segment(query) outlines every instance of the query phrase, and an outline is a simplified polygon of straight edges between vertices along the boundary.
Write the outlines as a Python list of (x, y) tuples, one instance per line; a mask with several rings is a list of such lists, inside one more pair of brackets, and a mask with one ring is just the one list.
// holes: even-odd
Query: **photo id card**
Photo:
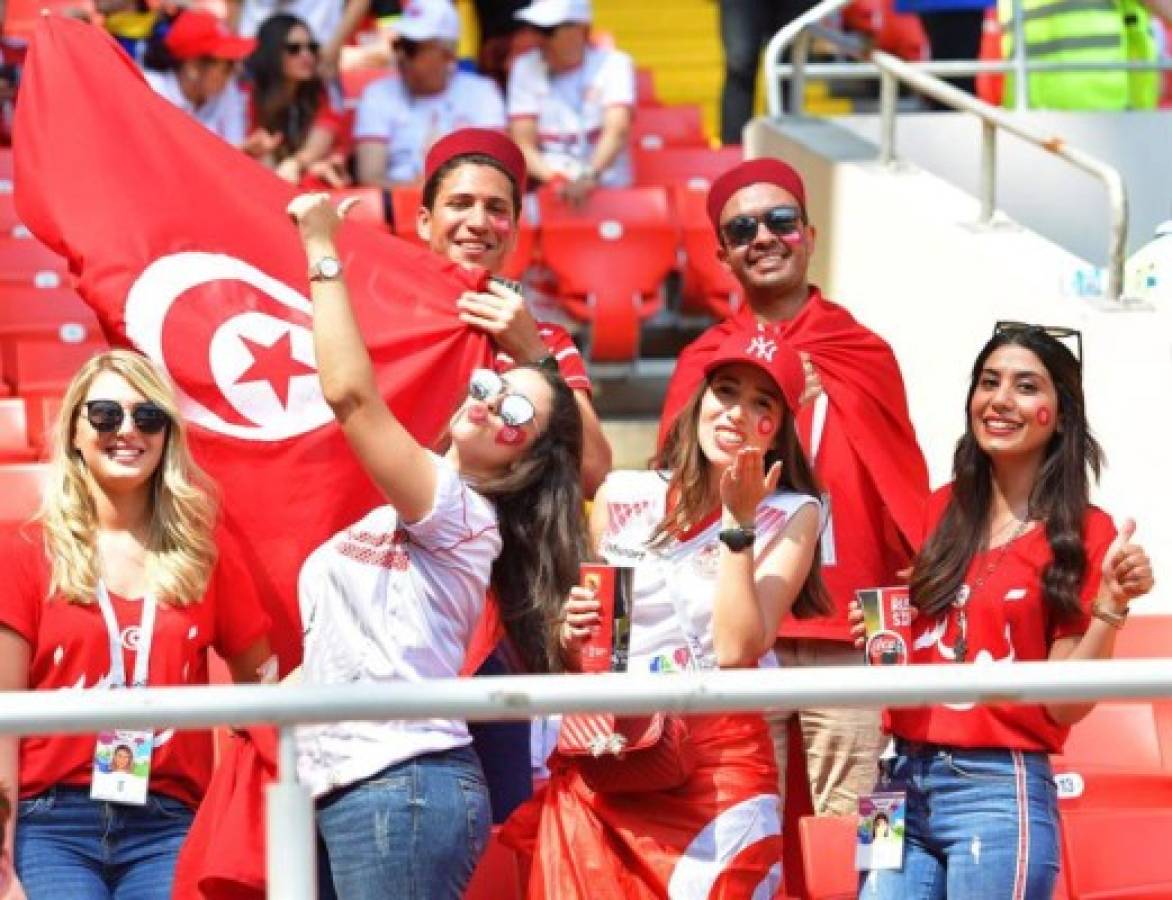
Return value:
[(98, 735), (94, 757), (90, 799), (137, 805), (145, 804), (147, 797), (154, 737), (151, 730), (115, 730), (103, 732)]
[(859, 796), (859, 819), (856, 848), (855, 866), (857, 870), (901, 869), (903, 861), (906, 802), (906, 793), (902, 791), (888, 791)]

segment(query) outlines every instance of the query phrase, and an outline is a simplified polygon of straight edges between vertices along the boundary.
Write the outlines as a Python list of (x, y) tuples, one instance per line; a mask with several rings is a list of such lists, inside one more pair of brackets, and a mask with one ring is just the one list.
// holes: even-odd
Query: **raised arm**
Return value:
[[(774, 643), (780, 622), (792, 607), (806, 579), (817, 548), (819, 517), (816, 505), (808, 504), (800, 509), (786, 524), (780, 535), (757, 556), (753, 547), (737, 553), (722, 545), (720, 549), (713, 613), (713, 642), (718, 665), (722, 668), (752, 667)], [(768, 474), (764, 473), (761, 453), (753, 447), (741, 451), (736, 460), (721, 476), (722, 528), (755, 525), (757, 505), (775, 488), (781, 473), (780, 463), (775, 463)]]
[[(340, 277), (326, 280), (311, 280), (310, 287), (314, 308), (313, 323), (314, 348), (323, 394), (361, 463), (403, 519), (409, 522), (420, 520), (432, 509), (436, 487), (436, 473), (429, 454), (395, 417), (378, 392), (373, 366), (355, 319), (344, 280)], [(300, 195), (291, 202), (287, 211), (298, 227), (311, 272), (322, 259), (339, 258), (333, 238), (343, 216), (352, 204), (348, 199), (336, 210), (326, 193)]]

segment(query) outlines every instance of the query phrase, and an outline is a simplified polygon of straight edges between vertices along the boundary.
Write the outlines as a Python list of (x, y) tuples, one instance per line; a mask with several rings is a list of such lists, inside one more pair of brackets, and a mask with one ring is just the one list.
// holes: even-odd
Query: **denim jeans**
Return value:
[(390, 766), (372, 777), (328, 795), (317, 803), (317, 823), (326, 858), (319, 860), (319, 871), (328, 868), (338, 900), (460, 900), (488, 841), (491, 817), (488, 794), (480, 764), (470, 746), (439, 753), (427, 754)]
[(59, 787), (19, 803), (14, 852), (16, 870), (29, 900), (166, 900), (170, 898), (176, 860), (193, 818), (193, 811), (182, 802), (160, 794), (150, 794), (144, 807), (90, 800), (87, 789)]
[(860, 899), (868, 900), (1051, 900), (1059, 869), (1059, 845), (1057, 795), (1048, 756), (1043, 753), (988, 749), (975, 750), (896, 741), (897, 755), (890, 767), (892, 783), (908, 790), (904, 864), (901, 870), (878, 870), (861, 876)]

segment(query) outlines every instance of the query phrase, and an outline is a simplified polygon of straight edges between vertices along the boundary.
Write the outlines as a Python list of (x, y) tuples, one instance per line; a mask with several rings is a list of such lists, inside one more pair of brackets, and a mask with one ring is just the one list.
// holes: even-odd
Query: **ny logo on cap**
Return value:
[(778, 348), (777, 343), (773, 340), (762, 335), (758, 335), (752, 339), (746, 349), (746, 354), (754, 356), (767, 363), (772, 363), (774, 355)]

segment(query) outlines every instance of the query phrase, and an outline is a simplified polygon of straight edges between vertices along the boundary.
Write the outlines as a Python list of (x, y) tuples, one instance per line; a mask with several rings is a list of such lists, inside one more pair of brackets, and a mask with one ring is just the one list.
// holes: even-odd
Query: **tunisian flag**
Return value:
[[(284, 674), (299, 663), (302, 650), (295, 581), (304, 557), (324, 540), (380, 503), (380, 494), (358, 464), (321, 395), (313, 355), (306, 261), (295, 228), (283, 211), (296, 191), (153, 92), (127, 55), (100, 28), (52, 16), (38, 24), (23, 74), (15, 130), (16, 202), (20, 218), (40, 240), (67, 258), (83, 298), (93, 307), (111, 345), (137, 348), (167, 369), (179, 390), (196, 457), (221, 486), (224, 525), (251, 556), (250, 569), (274, 622), (272, 638)], [(339, 247), (355, 309), (385, 397), (417, 439), (430, 445), (445, 426), (471, 369), (492, 359), (487, 339), (458, 322), (454, 300), (483, 279), (366, 225), (351, 223), (340, 229)]]
[[(792, 320), (761, 326), (747, 307), (705, 332), (682, 352), (667, 390), (660, 424), (660, 440), (704, 379), (703, 365), (728, 334), (740, 328), (770, 329), (796, 349), (808, 354), (821, 380), (828, 402), (827, 421), (835, 424), (826, 428), (815, 464), (820, 476), (834, 471), (839, 488), (832, 497), (833, 539), (837, 549), (834, 565), (824, 564), (823, 575), (836, 607), (833, 616), (799, 621), (788, 618), (783, 624), (783, 636), (850, 640), (845, 608), (855, 589), (893, 583), (896, 571), (908, 564), (912, 549), (920, 546), (928, 488), (927, 469), (910, 420), (902, 376), (889, 344), (856, 321), (844, 308), (828, 300), (813, 286), (808, 301)], [(798, 415), (799, 433), (809, 436), (814, 403), (807, 403)]]

